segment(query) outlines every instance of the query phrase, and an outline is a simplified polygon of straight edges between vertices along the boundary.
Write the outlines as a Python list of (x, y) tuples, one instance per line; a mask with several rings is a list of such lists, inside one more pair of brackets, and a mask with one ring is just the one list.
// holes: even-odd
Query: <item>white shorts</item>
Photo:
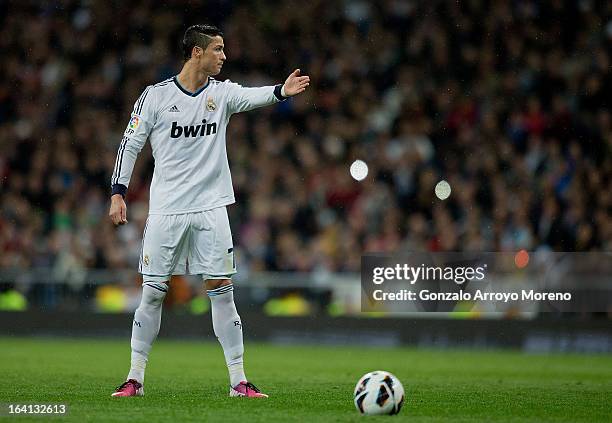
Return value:
[(221, 207), (201, 212), (172, 215), (149, 215), (144, 230), (139, 270), (143, 277), (150, 276), (157, 280), (161, 277), (186, 274), (197, 275), (203, 275), (204, 279), (229, 278), (236, 272), (231, 231), (226, 207)]

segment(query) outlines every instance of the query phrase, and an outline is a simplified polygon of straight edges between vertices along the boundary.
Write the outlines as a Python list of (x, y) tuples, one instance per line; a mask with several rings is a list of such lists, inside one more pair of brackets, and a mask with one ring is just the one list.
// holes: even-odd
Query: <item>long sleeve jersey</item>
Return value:
[(148, 138), (150, 142), (155, 163), (150, 190), (149, 214), (177, 214), (203, 211), (231, 204), (235, 201), (226, 148), (226, 128), (232, 114), (250, 110), (275, 103), (284, 99), (281, 93), (281, 85), (252, 88), (246, 88), (227, 80), (223, 82), (210, 78), (205, 86), (193, 93), (187, 92), (175, 77), (147, 87), (136, 102), (119, 148), (111, 181), (112, 192), (124, 195), (129, 184), (136, 159)]

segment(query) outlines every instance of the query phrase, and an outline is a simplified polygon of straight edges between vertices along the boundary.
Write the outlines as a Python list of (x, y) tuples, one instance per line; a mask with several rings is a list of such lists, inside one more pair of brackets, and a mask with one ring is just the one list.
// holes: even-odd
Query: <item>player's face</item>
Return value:
[(210, 75), (215, 75), (219, 74), (226, 59), (224, 52), (224, 44), (222, 36), (214, 36), (206, 48), (202, 56), (201, 64), (204, 71)]

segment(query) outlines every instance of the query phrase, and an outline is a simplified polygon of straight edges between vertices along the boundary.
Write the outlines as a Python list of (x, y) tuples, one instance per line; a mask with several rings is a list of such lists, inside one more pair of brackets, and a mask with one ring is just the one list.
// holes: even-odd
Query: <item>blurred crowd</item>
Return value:
[[(312, 78), (307, 93), (269, 108), (234, 116), (228, 128), (227, 143), (237, 201), (229, 210), (240, 272), (264, 270), (317, 271), (358, 271), (363, 252), (420, 251), (508, 251), (547, 249), (558, 251), (612, 251), (612, 54), (612, 2), (517, 1), (328, 1), (288, 2), (176, 1), (67, 1), (0, 2), (0, 240), (0, 269), (48, 267), (58, 274), (78, 274), (75, 269), (137, 267), (153, 163), (148, 145), (139, 157), (127, 195), (129, 225), (116, 229), (108, 218), (110, 179), (119, 143), (136, 99), (145, 87), (178, 73), (182, 64), (179, 41), (187, 25), (212, 22), (224, 30), (227, 62), (217, 79), (230, 79), (249, 87), (281, 83), (295, 67)], [(360, 158), (370, 166), (367, 178), (360, 183), (350, 178), (349, 165)], [(444, 178), (452, 188), (451, 196), (442, 202), (434, 194), (434, 185)]]

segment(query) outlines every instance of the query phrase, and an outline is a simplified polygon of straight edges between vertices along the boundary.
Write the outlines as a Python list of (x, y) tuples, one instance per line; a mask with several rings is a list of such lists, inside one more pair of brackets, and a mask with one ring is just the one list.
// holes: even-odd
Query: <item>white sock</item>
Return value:
[(243, 357), (244, 351), (241, 319), (237, 312), (234, 301), (233, 294), (233, 285), (227, 285), (216, 289), (206, 291), (211, 301), (211, 308), (214, 334), (215, 333), (223, 349), (226, 362), (228, 368), (231, 387), (235, 386), (241, 382), (247, 380), (243, 368)]
[(134, 379), (141, 383), (144, 383), (144, 375), (149, 353), (153, 343), (159, 332), (161, 322), (162, 306), (168, 287), (166, 283), (146, 282), (143, 285), (142, 297), (140, 304), (135, 313), (132, 329), (131, 346), (131, 367), (127, 379)]
[(136, 380), (142, 384), (144, 383), (144, 378), (146, 365), (148, 360), (147, 355), (142, 354), (141, 352), (132, 350), (131, 355), (131, 367), (128, 375), (126, 380), (132, 379)]

